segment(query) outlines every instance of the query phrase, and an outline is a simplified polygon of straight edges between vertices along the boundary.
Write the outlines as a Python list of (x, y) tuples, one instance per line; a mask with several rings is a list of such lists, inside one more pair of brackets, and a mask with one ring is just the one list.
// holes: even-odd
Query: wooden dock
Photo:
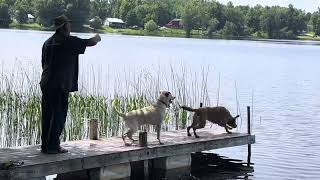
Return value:
[(125, 146), (120, 137), (114, 137), (106, 139), (73, 141), (64, 143), (61, 145), (70, 151), (68, 153), (55, 155), (49, 155), (40, 153), (40, 145), (23, 147), (0, 149), (0, 162), (4, 162), (9, 160), (14, 161), (24, 161), (23, 165), (17, 167), (13, 167), (7, 170), (0, 170), (0, 179), (3, 180), (24, 179), (22, 180), (39, 179), (47, 175), (68, 173), (69, 172), (80, 171), (111, 166), (121, 164), (160, 158), (184, 155), (202, 151), (228, 147), (245, 145), (255, 143), (255, 136), (245, 133), (237, 133), (227, 134), (222, 127), (215, 126), (212, 128), (199, 129), (197, 132), (200, 138), (195, 138), (194, 136), (188, 137), (185, 130), (172, 131), (168, 132), (161, 132), (161, 138), (164, 145), (159, 145), (155, 133), (148, 133), (148, 147), (140, 147), (138, 143), (131, 146)]

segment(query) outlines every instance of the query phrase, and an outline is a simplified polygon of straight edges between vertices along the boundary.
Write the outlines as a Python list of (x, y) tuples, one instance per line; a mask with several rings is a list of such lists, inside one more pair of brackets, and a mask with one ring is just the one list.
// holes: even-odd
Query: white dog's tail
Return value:
[(116, 99), (112, 101), (112, 106), (113, 110), (120, 116), (123, 117), (127, 116), (123, 113), (119, 112), (119, 109), (118, 111), (117, 107), (120, 101), (117, 99)]

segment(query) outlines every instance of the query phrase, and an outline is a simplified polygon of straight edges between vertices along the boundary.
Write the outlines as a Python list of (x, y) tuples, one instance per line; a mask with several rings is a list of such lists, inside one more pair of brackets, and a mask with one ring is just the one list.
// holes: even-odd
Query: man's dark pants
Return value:
[(41, 147), (42, 151), (54, 150), (58, 150), (60, 147), (60, 136), (64, 127), (66, 119), (68, 108), (68, 100), (69, 92), (58, 89), (51, 89), (42, 89), (42, 133), (41, 140), (42, 138), (42, 143)]

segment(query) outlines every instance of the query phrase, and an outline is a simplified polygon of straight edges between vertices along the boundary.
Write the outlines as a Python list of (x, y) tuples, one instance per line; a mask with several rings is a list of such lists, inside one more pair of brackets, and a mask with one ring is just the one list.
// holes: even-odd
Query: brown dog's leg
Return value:
[(233, 133), (229, 131), (227, 127), (225, 127), (226, 132), (229, 134)]
[(197, 138), (201, 138), (196, 134), (196, 129), (197, 128), (193, 127), (194, 136)]
[(123, 133), (125, 134), (122, 134), (122, 138), (125, 144), (125, 139), (127, 135), (127, 133)]
[(194, 115), (194, 122), (197, 122), (197, 124), (193, 126), (193, 131), (196, 138), (200, 138), (199, 137), (196, 133), (196, 129), (200, 129), (205, 127), (206, 121), (201, 118), (200, 116), (196, 115)]
[(196, 126), (198, 122), (197, 123), (198, 120), (196, 115), (193, 116), (193, 121), (191, 125), (192, 126), (187, 127), (187, 135), (190, 136), (191, 136), (190, 129)]
[(191, 136), (190, 129), (196, 126), (197, 126), (199, 120), (199, 116), (195, 114), (193, 116), (193, 120), (191, 126), (187, 127), (187, 135), (190, 136)]
[(190, 136), (191, 136), (190, 131), (190, 129), (192, 126), (193, 125), (187, 127), (187, 135)]

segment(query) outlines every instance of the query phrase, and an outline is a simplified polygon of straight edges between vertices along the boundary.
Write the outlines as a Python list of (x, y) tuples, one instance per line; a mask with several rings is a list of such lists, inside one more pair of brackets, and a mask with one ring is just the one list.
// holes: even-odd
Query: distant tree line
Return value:
[[(33, 14), (36, 18), (36, 22), (45, 27), (51, 26), (53, 18), (61, 14), (66, 14), (73, 22), (73, 27), (81, 29), (84, 24), (89, 24), (89, 20), (93, 18), (99, 22), (93, 24), (98, 27), (107, 17), (115, 17), (120, 18), (126, 22), (127, 26), (154, 27), (153, 21), (158, 26), (163, 26), (174, 18), (181, 18), (183, 23), (187, 38), (191, 36), (192, 30), (200, 30), (209, 37), (217, 34), (225, 36), (253, 36), (269, 38), (280, 38), (291, 39), (303, 32), (308, 32), (313, 31), (316, 35), (320, 35), (320, 10), (313, 13), (307, 13), (290, 5), (288, 7), (272, 6), (273, 7), (257, 5), (253, 7), (245, 6), (234, 6), (230, 1), (226, 6), (214, 0), (0, 0), (0, 27), (8, 27), (14, 18), (20, 23), (27, 23), (27, 14)], [(149, 21), (153, 23), (147, 25)]]

